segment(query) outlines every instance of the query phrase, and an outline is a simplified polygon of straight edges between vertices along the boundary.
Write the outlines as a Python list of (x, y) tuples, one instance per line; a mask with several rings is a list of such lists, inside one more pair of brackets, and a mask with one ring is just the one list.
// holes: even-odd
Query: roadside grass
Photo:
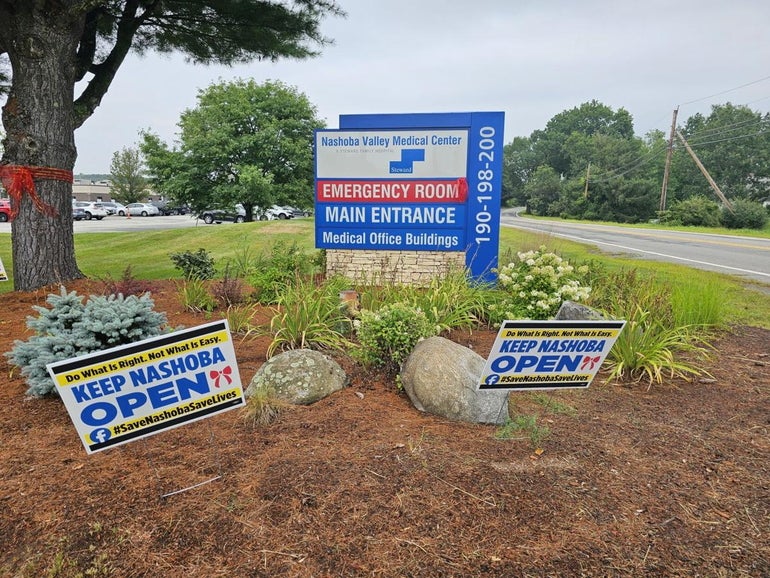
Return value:
[[(576, 219), (560, 219), (558, 220), (571, 223), (582, 224), (592, 223), (622, 227), (677, 231), (721, 235), (734, 235), (750, 237), (766, 238), (770, 238), (770, 221), (761, 229), (727, 229), (723, 227), (714, 227), (692, 226), (673, 225), (658, 223), (620, 223), (605, 221), (588, 221)], [(551, 221), (555, 219), (554, 217), (544, 217), (525, 214), (520, 214), (522, 218), (537, 220), (547, 220)]]
[(635, 269), (639, 275), (653, 277), (658, 281), (669, 285), (684, 302), (689, 287), (690, 294), (696, 290), (709, 302), (703, 307), (716, 307), (713, 296), (718, 296), (726, 325), (748, 325), (770, 329), (770, 286), (719, 273), (704, 271), (676, 264), (606, 255), (593, 245), (574, 242), (542, 233), (533, 233), (518, 229), (503, 227), (500, 240), (500, 265), (507, 263), (506, 259), (517, 252), (533, 250), (542, 244), (574, 265), (596, 263), (607, 273), (619, 273), (625, 270)]
[[(193, 228), (127, 233), (80, 233), (75, 236), (76, 254), (81, 271), (90, 278), (120, 278), (128, 265), (137, 279), (171, 279), (181, 277), (168, 255), (182, 251), (204, 248), (214, 258), (217, 270), (221, 273), (227, 264), (234, 262), (247, 251), (255, 254), (268, 249), (277, 242), (296, 243), (301, 248), (312, 251), (314, 246), (314, 224), (312, 218), (293, 221), (270, 221), (221, 226), (204, 226)], [(736, 277), (689, 268), (681, 265), (611, 256), (602, 253), (595, 247), (544, 234), (503, 227), (500, 240), (500, 265), (508, 263), (517, 252), (532, 250), (544, 245), (573, 264), (596, 264), (606, 272), (619, 272), (633, 268), (641, 275), (649, 275), (671, 286), (683, 304), (697, 302), (701, 304), (700, 314), (711, 319), (719, 307), (725, 324), (741, 324), (770, 328), (770, 296), (767, 285), (751, 283)], [(0, 234), (0, 251), (8, 276), (12, 277), (11, 246), (10, 234)], [(12, 280), (0, 284), (0, 293), (13, 291)]]

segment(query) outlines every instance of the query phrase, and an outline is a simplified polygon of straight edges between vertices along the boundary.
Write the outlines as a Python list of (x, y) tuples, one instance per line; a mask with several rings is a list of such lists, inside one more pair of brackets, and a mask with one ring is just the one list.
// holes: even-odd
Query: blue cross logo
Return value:
[(416, 162), (425, 160), (425, 149), (401, 149), (401, 159), (398, 161), (390, 161), (389, 166), (389, 170), (390, 174), (409, 174), (413, 173), (413, 163)]

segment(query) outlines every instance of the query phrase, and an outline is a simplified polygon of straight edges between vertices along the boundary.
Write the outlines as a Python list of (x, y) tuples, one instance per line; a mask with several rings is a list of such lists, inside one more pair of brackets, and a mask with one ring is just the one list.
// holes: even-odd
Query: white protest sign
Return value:
[(91, 453), (119, 445), (238, 407), (245, 402), (233, 346), (227, 321), (222, 320), (67, 360), (52, 363), (47, 366), (87, 452)]
[(588, 320), (584, 321), (564, 320), (534, 321), (503, 321), (480, 379), (478, 390), (522, 390), (576, 388), (584, 388), (589, 386), (625, 325), (625, 321)]

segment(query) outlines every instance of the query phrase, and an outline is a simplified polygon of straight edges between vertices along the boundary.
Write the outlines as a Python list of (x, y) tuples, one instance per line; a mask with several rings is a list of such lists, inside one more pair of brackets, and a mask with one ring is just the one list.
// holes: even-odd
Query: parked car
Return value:
[(9, 221), (11, 212), (10, 201), (7, 199), (0, 199), (0, 222), (5, 222)]
[(108, 214), (101, 202), (76, 201), (72, 208), (79, 207), (84, 209), (86, 220), (96, 219), (97, 220), (101, 220), (107, 216)]
[(86, 210), (81, 207), (73, 206), (72, 211), (73, 220), (79, 221), (82, 220), (86, 219), (86, 215), (85, 211)]
[(176, 203), (172, 201), (151, 201), (151, 204), (155, 205), (159, 210), (161, 215), (167, 216), (168, 215), (185, 215), (190, 212), (190, 208), (188, 205), (181, 203)]
[(268, 211), (272, 213), (276, 219), (289, 219), (294, 217), (294, 211), (292, 208), (275, 205), (273, 205)]
[(305, 210), (295, 207), (287, 206), (285, 208), (291, 211), (293, 215), (293, 218), (300, 218), (309, 216), (313, 213), (309, 210)]
[(205, 224), (220, 223), (226, 221), (231, 221), (237, 223), (242, 223), (245, 219), (245, 211), (242, 206), (237, 206), (230, 209), (208, 209), (203, 211), (198, 215), (198, 219), (203, 220)]
[(109, 216), (110, 215), (126, 216), (126, 207), (122, 203), (110, 201), (106, 202), (103, 201), (102, 204), (106, 210)]
[(134, 216), (156, 216), (160, 214), (159, 208), (152, 204), (148, 203), (130, 203), (125, 207), (129, 215)]

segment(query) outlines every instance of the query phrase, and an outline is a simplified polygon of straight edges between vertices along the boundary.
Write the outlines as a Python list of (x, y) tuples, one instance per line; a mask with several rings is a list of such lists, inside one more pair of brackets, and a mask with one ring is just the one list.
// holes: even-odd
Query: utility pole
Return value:
[(589, 162), (587, 168), (585, 180), (584, 198), (588, 198), (588, 193), (589, 181), (591, 164), (589, 160)]
[(678, 110), (678, 105), (674, 110), (672, 120), (665, 163), (662, 187), (661, 193), (659, 210), (664, 211), (666, 207), (667, 197), (667, 190), (669, 178), (671, 161), (673, 150), (673, 144), (675, 135)]
[(700, 170), (707, 180), (714, 191), (731, 213), (735, 213), (731, 204), (721, 191), (718, 186), (685, 139), (680, 131), (676, 130), (676, 134)]

